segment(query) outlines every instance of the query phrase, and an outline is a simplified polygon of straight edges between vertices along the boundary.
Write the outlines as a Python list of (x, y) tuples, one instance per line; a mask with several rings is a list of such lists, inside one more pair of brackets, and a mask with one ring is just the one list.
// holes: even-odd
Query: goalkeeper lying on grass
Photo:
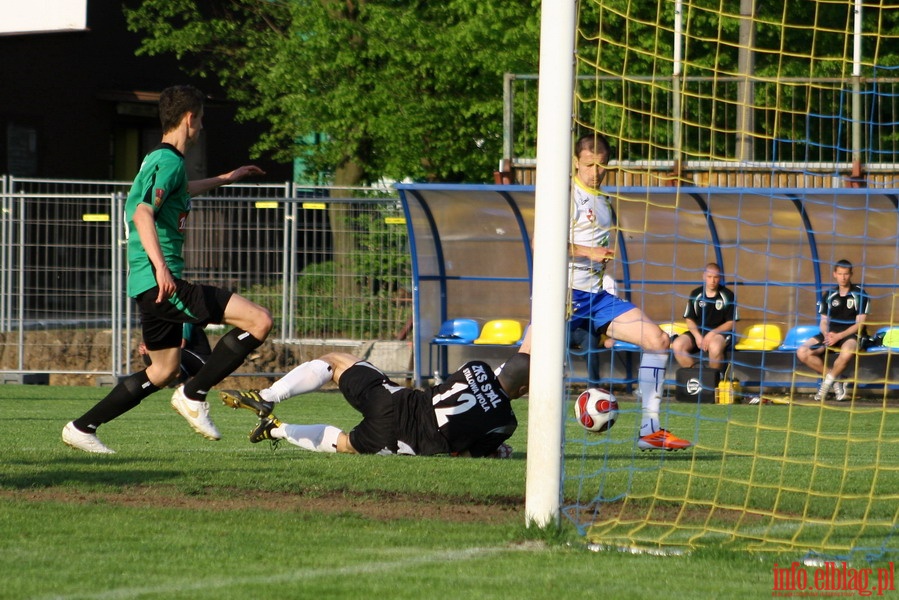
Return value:
[[(250, 442), (283, 439), (306, 450), (335, 453), (430, 455), (443, 454), (478, 457), (508, 457), (512, 450), (505, 442), (518, 427), (510, 400), (523, 396), (527, 390), (530, 362), (527, 342), (520, 351), (495, 371), (482, 361), (469, 361), (440, 384), (424, 390), (403, 387), (392, 381), (374, 365), (348, 353), (331, 353), (299, 365), (268, 388), (257, 391), (228, 390), (220, 392), (224, 403), (234, 408), (247, 408), (257, 413), (261, 420), (250, 436)], [(334, 381), (347, 401), (363, 415), (363, 420), (348, 433), (330, 425), (305, 425), (282, 423), (272, 413), (275, 404), (291, 397), (319, 389), (329, 381)]]

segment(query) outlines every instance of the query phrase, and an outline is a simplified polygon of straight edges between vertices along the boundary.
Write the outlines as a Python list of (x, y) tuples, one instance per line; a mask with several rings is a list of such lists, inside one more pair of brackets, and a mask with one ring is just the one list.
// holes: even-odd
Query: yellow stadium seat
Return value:
[(738, 343), (734, 346), (735, 350), (744, 350), (767, 351), (776, 349), (783, 342), (783, 337), (779, 326), (775, 324), (768, 324), (761, 323), (754, 324), (745, 329)]
[(520, 343), (523, 333), (523, 329), (521, 323), (515, 320), (507, 319), (490, 320), (485, 323), (481, 330), (480, 336), (472, 342), (476, 345), (514, 345)]
[(667, 323), (662, 323), (658, 326), (666, 333), (670, 336), (680, 335), (685, 333), (689, 330), (687, 324), (682, 322), (671, 322)]
[(890, 327), (885, 333), (883, 339), (883, 344), (886, 348), (895, 349), (899, 349), (899, 328), (895, 327)]

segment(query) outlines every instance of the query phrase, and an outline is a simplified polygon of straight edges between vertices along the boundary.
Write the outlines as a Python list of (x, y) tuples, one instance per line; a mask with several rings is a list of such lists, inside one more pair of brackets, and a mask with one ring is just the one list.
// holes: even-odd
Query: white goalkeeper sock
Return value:
[(337, 440), (341, 431), (338, 427), (327, 425), (306, 425), (284, 424), (279, 427), (272, 429), (271, 434), (274, 439), (285, 439), (290, 443), (306, 450), (329, 453), (336, 453)]
[(641, 362), (639, 372), (638, 384), (642, 398), (642, 418), (640, 432), (641, 437), (655, 432), (660, 428), (659, 415), (661, 400), (661, 389), (669, 355), (644, 352), (641, 357)]
[(319, 389), (332, 378), (332, 368), (326, 361), (315, 359), (301, 364), (293, 369), (266, 389), (259, 391), (260, 395), (265, 401), (278, 402), (291, 397)]

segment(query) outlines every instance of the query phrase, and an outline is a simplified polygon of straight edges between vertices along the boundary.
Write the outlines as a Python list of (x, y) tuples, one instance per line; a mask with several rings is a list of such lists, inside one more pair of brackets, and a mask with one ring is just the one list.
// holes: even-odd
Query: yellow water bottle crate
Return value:
[(715, 390), (715, 404), (731, 404), (740, 402), (741, 387), (739, 381), (735, 380), (731, 380), (724, 378), (726, 379), (721, 380)]

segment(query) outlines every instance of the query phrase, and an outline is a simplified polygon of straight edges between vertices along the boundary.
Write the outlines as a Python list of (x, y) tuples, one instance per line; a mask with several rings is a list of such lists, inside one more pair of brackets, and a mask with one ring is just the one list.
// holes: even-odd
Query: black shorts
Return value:
[(182, 329), (183, 323), (191, 323), (203, 326), (210, 323), (222, 323), (226, 306), (233, 293), (227, 290), (207, 285), (195, 284), (176, 278), (176, 293), (167, 300), (157, 304), (158, 287), (154, 287), (140, 294), (136, 298), (140, 313), (144, 342), (148, 350), (152, 351), (180, 347), (183, 333)]
[(395, 395), (413, 392), (393, 382), (382, 372), (368, 362), (363, 361), (355, 364), (342, 374), (339, 381), (339, 389), (350, 404), (363, 415), (363, 420), (349, 432), (349, 439), (353, 448), (361, 454), (376, 454), (382, 452), (396, 453), (398, 449), (398, 437), (395, 404)]
[[(858, 350), (865, 350), (868, 346), (866, 337), (861, 339), (854, 337), (848, 337), (840, 339), (835, 345), (831, 346), (833, 348), (840, 348), (850, 339), (856, 339), (858, 342)], [(811, 349), (824, 349), (824, 333), (820, 333), (810, 339), (815, 341), (815, 343), (811, 345)]]
[[(689, 338), (691, 341), (693, 349), (698, 349), (698, 345), (692, 332), (688, 331), (679, 335)], [(729, 350), (731, 346), (732, 342), (732, 334), (722, 334), (726, 341), (725, 350)]]

